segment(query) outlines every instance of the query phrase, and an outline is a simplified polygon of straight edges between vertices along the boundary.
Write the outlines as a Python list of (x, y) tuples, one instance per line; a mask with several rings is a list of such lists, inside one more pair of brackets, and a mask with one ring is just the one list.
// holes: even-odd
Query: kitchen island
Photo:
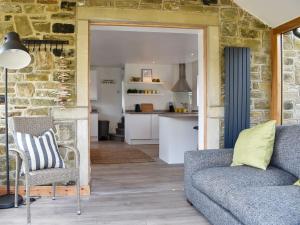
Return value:
[(159, 115), (159, 158), (165, 162), (169, 164), (180, 164), (184, 162), (184, 152), (186, 151), (197, 150), (197, 131), (193, 128), (198, 125), (198, 113), (165, 113)]

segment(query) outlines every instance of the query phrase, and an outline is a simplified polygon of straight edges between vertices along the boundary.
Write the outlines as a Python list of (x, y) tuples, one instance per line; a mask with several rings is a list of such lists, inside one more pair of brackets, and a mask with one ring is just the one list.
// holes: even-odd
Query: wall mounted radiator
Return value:
[(224, 133), (224, 148), (233, 148), (240, 131), (250, 127), (250, 48), (231, 47), (226, 47), (225, 50), (225, 104)]

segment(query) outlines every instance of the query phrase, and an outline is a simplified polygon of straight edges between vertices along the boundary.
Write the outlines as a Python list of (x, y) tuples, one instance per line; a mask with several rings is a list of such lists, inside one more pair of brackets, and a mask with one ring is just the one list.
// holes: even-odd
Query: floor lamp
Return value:
[[(0, 209), (10, 208), (14, 207), (14, 195), (10, 193), (10, 185), (9, 168), (10, 170), (9, 161), (9, 154), (8, 131), (8, 90), (8, 69), (20, 69), (25, 67), (29, 65), (31, 61), (31, 57), (26, 47), (22, 43), (19, 36), (16, 32), (10, 32), (5, 35), (3, 44), (0, 48), (0, 65), (4, 68), (5, 72), (4, 77), (5, 75), (5, 131), (6, 165), (6, 194), (1, 196), (0, 197)], [(19, 201), (23, 201), (21, 197), (19, 197)]]

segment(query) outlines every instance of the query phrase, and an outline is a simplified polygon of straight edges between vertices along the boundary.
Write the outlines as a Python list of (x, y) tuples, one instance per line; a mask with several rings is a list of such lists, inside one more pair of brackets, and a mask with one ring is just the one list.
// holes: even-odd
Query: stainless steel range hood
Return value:
[(174, 92), (192, 92), (192, 90), (189, 86), (187, 82), (186, 77), (185, 64), (179, 64), (179, 79), (176, 83), (171, 90)]

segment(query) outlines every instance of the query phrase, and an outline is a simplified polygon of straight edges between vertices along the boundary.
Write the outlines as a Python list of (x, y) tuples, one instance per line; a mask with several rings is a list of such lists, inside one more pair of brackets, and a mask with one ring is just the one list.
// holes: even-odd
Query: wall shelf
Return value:
[(128, 84), (143, 84), (156, 85), (160, 85), (165, 83), (163, 82), (128, 82)]
[(127, 95), (132, 96), (161, 96), (164, 95), (160, 93), (158, 94), (146, 94), (132, 93), (127, 93)]

